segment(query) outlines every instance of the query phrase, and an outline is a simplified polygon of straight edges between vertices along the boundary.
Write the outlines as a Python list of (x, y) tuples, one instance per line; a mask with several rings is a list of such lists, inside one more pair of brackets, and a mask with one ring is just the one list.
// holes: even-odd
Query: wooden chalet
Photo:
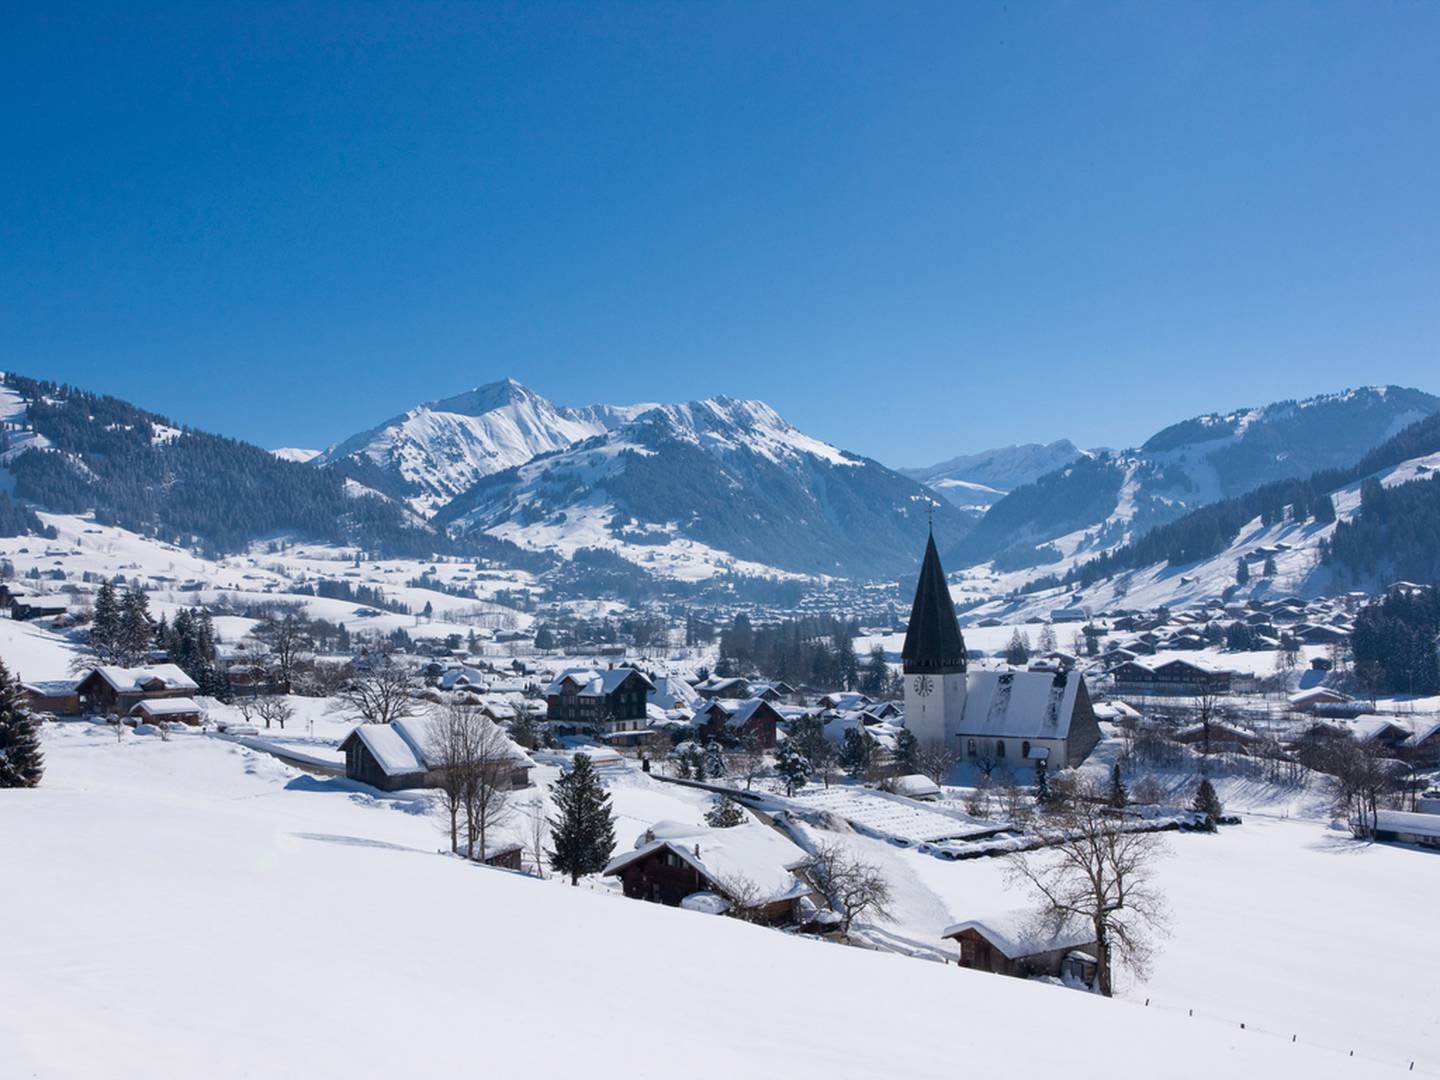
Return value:
[(57, 716), (74, 716), (81, 712), (77, 681), (73, 680), (23, 682), (22, 687), (31, 710), (38, 713), (48, 713)]
[[(360, 724), (341, 743), (339, 749), (345, 756), (345, 774), (348, 778), (387, 791), (438, 787), (442, 779), (443, 766), (434, 749), (429, 716), (404, 718), (387, 724)], [(510, 789), (530, 787), (529, 771), (534, 764), (517, 744), (509, 741), (510, 763), (504, 774)]]
[(773, 749), (777, 741), (777, 726), (783, 719), (780, 713), (770, 702), (758, 697), (743, 700), (713, 699), (695, 713), (695, 722), (702, 737), (726, 743), (735, 743), (752, 737), (761, 749)]
[(753, 820), (731, 828), (714, 829), (668, 821), (658, 822), (637, 839), (633, 850), (613, 858), (604, 870), (605, 876), (620, 877), (626, 897), (676, 906), (699, 892), (718, 895), (732, 905), (743, 905), (757, 921), (774, 925), (796, 921), (803, 900), (814, 902), (813, 889), (800, 873), (807, 860), (805, 852), (774, 829)]
[(1015, 977), (1052, 976), (1092, 987), (1097, 974), (1098, 947), (1092, 930), (1087, 927), (1055, 932), (1032, 925), (1032, 916), (1024, 913), (1012, 913), (997, 917), (969, 920), (947, 927), (940, 936), (957, 942), (960, 948), (959, 965), (967, 968)]
[(645, 674), (634, 668), (618, 667), (602, 670), (575, 668), (564, 671), (551, 682), (545, 693), (547, 708), (546, 718), (555, 733), (592, 731), (600, 735), (639, 730), (646, 726), (648, 697), (656, 687)]
[(1226, 694), (1231, 691), (1233, 672), (1195, 661), (1176, 658), (1155, 663), (1138, 659), (1124, 662), (1112, 670), (1115, 694), (1136, 694), (1162, 696), (1196, 696), (1202, 694)]
[(176, 665), (164, 663), (132, 668), (104, 665), (95, 667), (77, 685), (80, 713), (128, 715), (140, 701), (170, 698), (187, 697), (198, 691), (198, 685)]

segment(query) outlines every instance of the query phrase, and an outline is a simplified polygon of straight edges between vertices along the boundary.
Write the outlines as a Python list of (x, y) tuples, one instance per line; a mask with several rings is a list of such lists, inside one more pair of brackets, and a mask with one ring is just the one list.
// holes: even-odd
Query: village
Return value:
[[(482, 582), (483, 602), (408, 583), (420, 570), (319, 552), (231, 559), (220, 565), (79, 518), (50, 517), (56, 540), (4, 540), (0, 650), (60, 763), (79, 738), (171, 752), (204, 741), (264, 761), (322, 799), (343, 793), (426, 823), (436, 847), (500, 871), (756, 924), (820, 941), (1229, 1016), (1246, 998), (1197, 959), (1271, 888), (1278, 904), (1315, 868), (1293, 863), (1315, 839), (1383, 854), (1385, 875), (1440, 873), (1440, 738), (1440, 699), (1376, 693), (1357, 677), (1349, 643), (1364, 597), (1217, 602), (1181, 611), (1053, 612), (1049, 622), (1015, 625), (958, 618), (932, 541), (905, 619), (854, 630), (831, 683), (784, 677), (737, 659), (735, 623), (755, 639), (819, 614), (736, 609), (728, 626), (602, 601), (557, 606), (513, 575), (437, 562), (427, 576)], [(1054, 852), (1097, 830), (1108, 836), (1138, 899), (1111, 923), (1047, 911), (1041, 886)], [(1375, 884), (1337, 869), (1334, 904)], [(1235, 848), (1235, 880), (1215, 872), (1215, 843)], [(1321, 1045), (1334, 1034), (1309, 1016), (1308, 1034)], [(1384, 1024), (1371, 1049), (1406, 1039)], [(1170, 942), (1175, 907), (1185, 912), (1179, 944)], [(1307, 948), (1299, 933), (1275, 948)]]

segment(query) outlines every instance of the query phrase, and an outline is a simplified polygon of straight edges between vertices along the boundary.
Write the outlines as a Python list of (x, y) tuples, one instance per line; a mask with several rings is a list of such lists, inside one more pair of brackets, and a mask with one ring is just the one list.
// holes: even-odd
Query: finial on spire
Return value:
[(933, 537), (933, 516), (935, 504), (933, 498), (927, 498), (927, 515), (929, 532)]

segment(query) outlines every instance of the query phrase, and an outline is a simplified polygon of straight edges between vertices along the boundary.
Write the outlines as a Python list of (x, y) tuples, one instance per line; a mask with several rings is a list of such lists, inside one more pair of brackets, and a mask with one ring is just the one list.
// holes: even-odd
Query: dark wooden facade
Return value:
[(641, 672), (631, 670), (609, 693), (585, 694), (583, 686), (570, 679), (561, 680), (558, 693), (547, 695), (547, 721), (559, 728), (590, 729), (606, 733), (635, 730), (646, 726), (648, 695), (652, 685)]
[[(676, 906), (686, 897), (698, 892), (713, 892), (731, 900), (723, 887), (705, 875), (667, 846), (662, 846), (644, 858), (631, 862), (618, 872), (626, 897)], [(795, 903), (794, 899), (785, 899), (762, 905), (754, 910), (754, 919), (771, 925), (785, 923), (793, 918)]]
[(777, 724), (783, 719), (775, 707), (766, 700), (758, 700), (750, 714), (740, 726), (730, 725), (730, 712), (718, 702), (713, 702), (697, 712), (696, 720), (700, 722), (699, 733), (706, 739), (713, 739), (725, 743), (735, 743), (748, 738), (753, 738), (761, 749), (773, 749), (777, 742)]

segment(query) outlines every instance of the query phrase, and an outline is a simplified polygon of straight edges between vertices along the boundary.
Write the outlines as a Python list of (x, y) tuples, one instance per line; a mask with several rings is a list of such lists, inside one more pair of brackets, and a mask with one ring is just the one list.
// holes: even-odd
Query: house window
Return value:
[(998, 758), (1004, 758), (1006, 755), (1006, 745), (1004, 740), (997, 739), (995, 743), (995, 756)]
[(1031, 744), (1028, 740), (1022, 742), (1022, 758), (1028, 759), (1031, 755)]
[(967, 740), (967, 752), (968, 756), (973, 757), (977, 756), (977, 750), (976, 741), (973, 737)]

